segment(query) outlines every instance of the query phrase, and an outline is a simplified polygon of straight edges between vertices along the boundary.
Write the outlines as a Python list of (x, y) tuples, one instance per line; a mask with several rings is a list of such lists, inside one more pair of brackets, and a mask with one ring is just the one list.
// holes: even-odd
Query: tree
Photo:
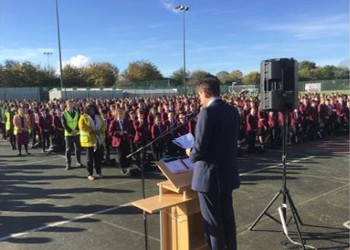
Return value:
[(253, 71), (249, 73), (244, 76), (243, 83), (247, 85), (259, 85), (260, 83), (260, 73), (256, 71)]
[(221, 71), (217, 73), (216, 76), (219, 80), (221, 83), (222, 84), (228, 84), (232, 83), (232, 81), (230, 75), (227, 71)]
[(349, 79), (350, 73), (349, 68), (345, 67), (337, 67), (335, 70), (335, 71), (334, 75), (336, 79)]
[(162, 75), (158, 69), (153, 63), (144, 61), (135, 61), (137, 62), (130, 63), (125, 73), (126, 73), (126, 79), (131, 82), (150, 81), (163, 79)]
[(39, 68), (39, 66), (35, 66), (30, 62), (27, 61), (23, 63), (20, 68), (20, 71), (23, 81), (21, 84), (23, 86), (37, 86), (43, 83), (44, 78), (44, 74), (43, 74), (38, 70)]
[(88, 66), (85, 70), (86, 78), (89, 85), (94, 86), (113, 86), (116, 82), (118, 78), (119, 71), (117, 67), (112, 65), (112, 64), (105, 62), (103, 63), (93, 63)]
[(335, 79), (336, 66), (335, 68), (335, 66), (327, 65), (323, 67), (321, 67), (320, 72), (320, 78), (318, 79)]
[(210, 73), (206, 71), (200, 70), (196, 70), (195, 72), (194, 70), (190, 76), (188, 83), (190, 85), (197, 85), (204, 79), (209, 77), (213, 77), (216, 78), (216, 76), (215, 76)]
[(239, 70), (234, 70), (230, 72), (230, 76), (231, 82), (237, 82), (241, 81), (243, 77), (243, 73)]
[(68, 64), (64, 66), (63, 71), (63, 82), (65, 87), (75, 87), (80, 86), (78, 87), (85, 86), (86, 86), (87, 81), (86, 76), (84, 70), (84, 68), (81, 68), (75, 67), (69, 64)]
[(316, 63), (309, 61), (306, 60), (304, 61), (299, 62), (298, 67), (298, 72), (299, 80), (301, 80), (303, 81), (315, 79), (319, 74), (319, 69), (320, 68), (316, 67)]
[[(184, 70), (185, 69), (181, 68), (178, 70), (173, 72), (171, 76), (170, 77), (172, 81), (173, 84), (178, 85), (183, 85), (183, 76)], [(189, 70), (188, 72), (187, 70), (185, 78), (188, 79), (188, 78), (190, 74)]]
[(316, 63), (309, 61), (306, 60), (299, 62), (298, 69), (299, 67), (299, 70), (303, 69), (312, 70), (310, 69), (315, 69), (316, 67)]
[(2, 88), (3, 87), (18, 87), (23, 81), (21, 71), (21, 65), (19, 62), (12, 60), (6, 60), (3, 67), (2, 65), (1, 68), (1, 79), (0, 79)]
[(1, 80), (1, 86), (10, 87), (19, 87), (42, 86), (46, 86), (47, 73), (42, 69), (41, 69), (39, 65), (35, 65), (30, 62), (26, 61), (22, 63), (15, 61), (11, 60), (7, 60), (3, 66), (1, 64), (1, 77), (0, 82)]

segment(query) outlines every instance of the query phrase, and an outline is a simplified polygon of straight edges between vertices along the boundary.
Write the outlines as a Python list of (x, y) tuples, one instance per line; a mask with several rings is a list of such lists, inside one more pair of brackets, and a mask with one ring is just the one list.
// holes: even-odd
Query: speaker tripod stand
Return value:
[[(297, 210), (287, 187), (287, 178), (286, 161), (286, 157), (287, 149), (286, 145), (288, 129), (288, 120), (287, 113), (284, 109), (283, 113), (284, 121), (282, 135), (282, 164), (283, 168), (282, 183), (282, 187), (268, 204), (258, 217), (253, 223), (248, 230), (252, 231), (253, 229), (262, 218), (265, 214), (266, 215), (278, 223), (282, 225), (283, 231), (290, 241), (294, 244), (300, 245), (302, 248), (304, 250), (308, 247), (304, 242), (300, 231), (299, 224), (303, 225), (302, 221)], [(282, 194), (283, 205), (278, 209), (280, 217), (280, 221), (278, 220), (267, 212), (273, 204)], [(292, 241), (289, 237), (287, 227), (292, 218), (295, 223), (300, 243)], [(289, 204), (292, 217), (287, 221), (287, 204)]]

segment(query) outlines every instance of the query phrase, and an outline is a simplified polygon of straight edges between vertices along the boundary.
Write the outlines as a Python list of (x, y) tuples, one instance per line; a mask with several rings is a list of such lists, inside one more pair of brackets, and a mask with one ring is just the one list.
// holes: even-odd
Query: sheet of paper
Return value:
[(178, 160), (174, 160), (176, 161), (164, 162), (167, 167), (171, 173), (175, 174), (180, 172), (187, 171), (189, 170)]
[(189, 133), (185, 135), (184, 135), (173, 140), (173, 143), (179, 146), (184, 149), (189, 149), (193, 146), (194, 140), (193, 134)]
[(193, 164), (189, 158), (184, 158), (180, 160), (182, 160), (182, 161), (188, 169), (193, 169), (194, 165), (194, 162)]

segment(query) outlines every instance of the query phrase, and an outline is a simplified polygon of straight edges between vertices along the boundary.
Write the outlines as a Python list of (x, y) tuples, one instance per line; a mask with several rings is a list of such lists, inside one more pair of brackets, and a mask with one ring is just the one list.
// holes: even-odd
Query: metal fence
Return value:
[[(158, 80), (160, 81), (137, 82), (123, 84), (119, 84), (115, 87), (133, 95), (137, 95), (146, 96), (154, 95), (155, 92), (157, 96), (168, 95), (194, 95), (197, 93), (196, 86), (190, 85), (182, 86), (184, 85), (175, 85), (169, 80)], [(21, 100), (25, 99), (36, 100), (49, 100), (49, 87), (25, 87), (23, 88), (0, 88), (0, 99), (5, 100)], [(340, 80), (325, 80), (303, 81), (298, 82), (298, 86), (297, 87), (298, 91), (305, 91), (305, 84), (310, 83), (321, 83), (321, 91), (327, 91), (350, 92), (350, 84), (349, 79), (342, 79)], [(221, 85), (221, 93), (230, 93), (231, 85)], [(249, 85), (240, 85), (243, 89)], [(254, 87), (259, 89), (259, 85)], [(104, 88), (100, 88), (102, 92)]]
[[(132, 86), (132, 89), (141, 89), (145, 90), (154, 89), (164, 89), (164, 95), (168, 94), (167, 93), (166, 89), (172, 89), (176, 88), (179, 95), (187, 94), (188, 95), (192, 95), (196, 94), (196, 86), (190, 85), (185, 86), (181, 85), (174, 85), (168, 80), (165, 81), (140, 82), (138, 82), (129, 84), (124, 87), (124, 89), (130, 89), (130, 86)], [(297, 82), (297, 91), (305, 91), (305, 84), (312, 83), (321, 83), (321, 91), (350, 91), (349, 79), (342, 79), (338, 80), (324, 80), (302, 81)], [(232, 93), (232, 85), (221, 85), (221, 93)], [(237, 85), (233, 88), (239, 89), (243, 89), (252, 88), (252, 85)], [(259, 84), (253, 87), (259, 90)], [(117, 87), (123, 89), (123, 86), (119, 86)]]
[(349, 79), (343, 79), (341, 80), (319, 80), (307, 81), (299, 82), (298, 85), (298, 91), (305, 91), (305, 84), (312, 83), (321, 83), (321, 91), (349, 91), (350, 89), (350, 84)]
[(7, 88), (0, 88), (0, 99), (5, 100), (13, 100), (11, 101), (27, 99), (28, 100), (42, 100), (44, 96), (42, 96), (43, 92), (42, 89), (44, 88), (34, 87), (23, 87), (13, 88), (9, 88), (5, 87)]

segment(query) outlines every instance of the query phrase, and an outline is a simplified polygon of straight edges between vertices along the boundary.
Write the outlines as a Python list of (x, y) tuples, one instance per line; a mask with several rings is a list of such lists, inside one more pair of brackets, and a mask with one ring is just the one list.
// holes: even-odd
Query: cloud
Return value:
[(160, 0), (161, 3), (165, 9), (174, 13), (178, 13), (177, 9), (176, 11), (175, 8), (176, 6), (175, 5), (172, 1), (168, 0)]
[(346, 58), (346, 59), (341, 60), (339, 64), (340, 67), (345, 67), (350, 68), (350, 58)]
[(325, 16), (321, 18), (315, 16), (313, 19), (299, 20), (295, 22), (277, 23), (269, 24), (265, 24), (258, 26), (258, 29), (264, 31), (272, 31), (277, 32), (288, 33), (300, 39), (314, 39), (326, 37), (343, 35), (349, 32), (348, 29), (348, 15), (338, 15), (336, 16)]
[(0, 47), (0, 60), (8, 60), (6, 59), (21, 61), (26, 61), (26, 60), (30, 61), (34, 61), (37, 59), (43, 58), (44, 56), (43, 52), (51, 52), (51, 53), (55, 50), (51, 48), (6, 48)]
[(80, 67), (84, 67), (91, 63), (91, 58), (83, 55), (76, 55), (72, 57), (67, 61), (63, 63), (65, 65), (70, 64), (72, 66), (80, 68)]

